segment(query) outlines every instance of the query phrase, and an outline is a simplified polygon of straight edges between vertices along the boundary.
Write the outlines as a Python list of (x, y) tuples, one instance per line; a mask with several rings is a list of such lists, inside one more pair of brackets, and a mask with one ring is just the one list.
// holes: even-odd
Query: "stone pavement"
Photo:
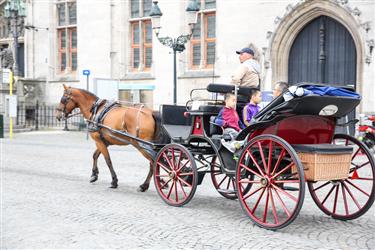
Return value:
[(109, 172), (101, 156), (99, 162), (99, 180), (93, 184), (88, 183), (91, 172), (94, 143), (90, 140), (86, 141), (86, 134), (77, 132), (48, 131), (16, 134), (12, 141), (1, 139), (1, 249), (62, 249), (193, 249), (288, 249), (292, 248), (307, 249), (375, 249), (375, 208), (373, 207), (363, 216), (356, 220), (346, 222), (335, 220), (323, 214), (316, 206), (307, 191), (304, 204), (297, 219), (287, 227), (278, 231), (265, 230), (254, 225), (242, 210), (238, 201), (227, 200), (217, 193), (207, 175), (190, 203), (181, 208), (171, 207), (165, 204), (156, 193), (153, 182), (146, 193), (140, 193), (135, 190), (143, 182), (148, 170), (148, 165), (145, 159), (131, 147), (112, 147), (110, 151), (113, 163), (119, 179), (119, 188), (115, 190), (108, 188), (111, 180)]

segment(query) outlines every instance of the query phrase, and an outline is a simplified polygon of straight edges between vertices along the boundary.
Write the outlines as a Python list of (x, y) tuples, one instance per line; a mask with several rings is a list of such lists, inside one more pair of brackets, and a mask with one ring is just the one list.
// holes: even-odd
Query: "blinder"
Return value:
[(65, 90), (63, 96), (61, 98), (60, 103), (64, 105), (63, 108), (63, 109), (58, 108), (55, 110), (62, 112), (66, 118), (68, 115), (67, 111), (66, 113), (66, 109), (68, 102), (72, 99), (71, 94), (71, 92), (70, 87), (69, 89)]

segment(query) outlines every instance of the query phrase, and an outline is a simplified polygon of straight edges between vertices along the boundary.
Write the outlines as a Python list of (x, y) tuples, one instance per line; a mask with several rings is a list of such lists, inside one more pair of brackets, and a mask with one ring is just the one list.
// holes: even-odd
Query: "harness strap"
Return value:
[(139, 109), (138, 113), (137, 114), (136, 133), (136, 137), (139, 137), (139, 129), (140, 131), (139, 124), (139, 117), (141, 112), (144, 107), (144, 104), (142, 104)]
[(91, 113), (90, 120), (95, 120), (95, 116), (97, 115), (97, 112), (102, 103), (106, 101), (106, 100), (98, 98), (97, 98), (95, 103), (92, 106), (90, 110)]

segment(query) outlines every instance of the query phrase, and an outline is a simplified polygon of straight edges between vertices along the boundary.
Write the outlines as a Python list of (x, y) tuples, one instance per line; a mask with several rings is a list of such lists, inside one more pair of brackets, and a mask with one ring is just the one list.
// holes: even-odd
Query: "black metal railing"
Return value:
[(32, 128), (36, 130), (44, 128), (61, 128), (65, 130), (81, 130), (85, 128), (86, 124), (83, 118), (82, 114), (78, 114), (79, 112), (78, 110), (74, 110), (72, 114), (77, 114), (67, 120), (58, 121), (55, 116), (56, 112), (56, 106), (46, 105), (40, 105), (38, 104), (31, 106), (17, 106), (17, 111), (16, 126), (22, 128)]

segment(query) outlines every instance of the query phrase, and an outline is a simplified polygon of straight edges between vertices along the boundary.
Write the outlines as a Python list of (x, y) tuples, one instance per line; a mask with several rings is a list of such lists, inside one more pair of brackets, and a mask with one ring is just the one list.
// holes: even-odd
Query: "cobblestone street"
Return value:
[(47, 248), (92, 249), (138, 249), (142, 248), (153, 249), (236, 249), (240, 248), (255, 249), (375, 249), (375, 207), (358, 219), (346, 222), (332, 219), (321, 212), (312, 200), (308, 191), (300, 214), (294, 222), (282, 230), (270, 231), (255, 226), (242, 210), (238, 201), (225, 199), (217, 193), (207, 175), (191, 202), (180, 208), (166, 205), (159, 197), (152, 182), (148, 191), (144, 193), (137, 192), (138, 185), (142, 184), (148, 172), (148, 163), (133, 147), (111, 147), (110, 151), (113, 164), (119, 180), (118, 190), (109, 188), (111, 180), (110, 173), (101, 155), (99, 159), (99, 180), (93, 184), (89, 183), (92, 164), (92, 157), (95, 147), (91, 139), (86, 140), (86, 134), (78, 132), (46, 131), (15, 134), (11, 141), (7, 138), (1, 140), (1, 249), (43, 249)]

